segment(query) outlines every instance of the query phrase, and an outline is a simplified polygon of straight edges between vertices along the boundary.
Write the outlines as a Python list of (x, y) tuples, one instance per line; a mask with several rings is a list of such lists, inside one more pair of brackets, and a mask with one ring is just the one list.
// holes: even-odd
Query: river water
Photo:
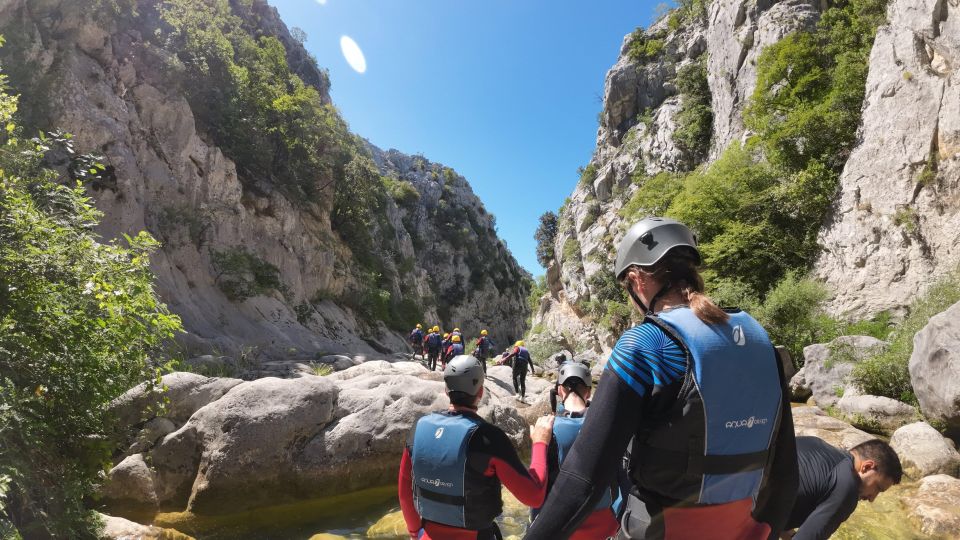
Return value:
[[(388, 486), (332, 498), (274, 507), (212, 518), (195, 516), (187, 513), (164, 513), (151, 516), (125, 516), (132, 519), (174, 529), (200, 540), (250, 539), (255, 540), (329, 540), (374, 538), (384, 540), (406, 540), (405, 527), (398, 509), (395, 486)], [(878, 497), (875, 503), (862, 502), (851, 517), (832, 538), (836, 540), (934, 540), (915, 530), (907, 516), (903, 499), (917, 488), (910, 484), (896, 487)], [(506, 540), (520, 540), (527, 525), (528, 510), (504, 489), (504, 513), (498, 521)]]

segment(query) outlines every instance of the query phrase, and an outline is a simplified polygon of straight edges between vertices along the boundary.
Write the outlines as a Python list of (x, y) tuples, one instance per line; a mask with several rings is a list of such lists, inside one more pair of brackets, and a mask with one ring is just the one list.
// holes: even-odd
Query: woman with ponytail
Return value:
[(526, 539), (566, 539), (588, 514), (624, 461), (633, 486), (618, 538), (681, 540), (708, 538), (719, 540), (760, 540), (777, 537), (789, 516), (798, 485), (795, 440), (787, 390), (779, 360), (765, 330), (745, 311), (720, 309), (707, 295), (698, 268), (702, 261), (693, 233), (683, 224), (666, 218), (647, 218), (630, 228), (619, 247), (614, 273), (645, 320), (622, 334), (608, 360), (587, 418), (542, 509), (528, 531)]

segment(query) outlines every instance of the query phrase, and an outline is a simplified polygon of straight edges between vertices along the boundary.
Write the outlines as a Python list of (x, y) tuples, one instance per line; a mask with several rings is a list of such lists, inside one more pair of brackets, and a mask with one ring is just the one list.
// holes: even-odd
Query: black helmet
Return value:
[(570, 379), (580, 379), (588, 388), (592, 386), (592, 378), (589, 368), (581, 362), (573, 361), (566, 361), (560, 366), (558, 374), (557, 384), (562, 385)]
[(631, 265), (650, 266), (656, 263), (670, 251), (676, 248), (680, 248), (687, 252), (698, 266), (703, 262), (698, 250), (695, 236), (686, 225), (672, 219), (659, 217), (648, 217), (632, 226), (621, 241), (618, 249), (615, 268), (615, 276), (619, 279)]
[(483, 385), (485, 377), (482, 365), (478, 359), (470, 355), (460, 355), (455, 357), (449, 362), (444, 370), (444, 381), (448, 390), (462, 392), (474, 396), (478, 394)]

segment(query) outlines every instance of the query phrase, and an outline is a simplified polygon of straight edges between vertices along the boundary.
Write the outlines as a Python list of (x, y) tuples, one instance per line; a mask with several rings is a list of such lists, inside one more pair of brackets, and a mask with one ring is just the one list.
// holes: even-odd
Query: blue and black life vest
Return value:
[(529, 366), (531, 359), (529, 352), (525, 347), (517, 347), (518, 350), (514, 364), (514, 368), (521, 368), (525, 369)]
[(501, 484), (498, 478), (485, 476), (467, 467), (469, 442), (483, 420), (477, 417), (456, 413), (433, 413), (421, 418), (417, 423), (413, 439), (412, 456), (412, 465), (414, 500), (418, 512), (423, 519), (449, 526), (473, 530), (487, 529), (502, 511)]
[(409, 340), (413, 343), (418, 344), (422, 341), (423, 337), (423, 333), (421, 329), (415, 329), (410, 335)]
[(449, 352), (449, 356), (453, 357), (464, 354), (464, 347), (462, 343), (453, 343), (450, 347)]
[[(558, 467), (562, 464), (573, 445), (583, 425), (585, 418), (584, 416), (573, 417), (566, 415), (561, 415), (558, 410), (558, 414), (554, 420), (554, 424), (552, 434), (558, 450)], [(610, 490), (607, 489), (602, 497), (594, 507), (594, 511), (612, 507), (613, 501)], [(535, 518), (540, 509), (531, 509), (531, 517)], [(549, 471), (555, 473), (559, 471)], [(551, 488), (553, 478), (551, 478)]]
[(486, 336), (482, 336), (478, 341), (478, 347), (481, 352), (485, 354), (492, 348), (492, 341)]
[(728, 503), (757, 495), (764, 473), (772, 456), (771, 447), (779, 429), (782, 401), (781, 384), (775, 350), (765, 330), (748, 314), (739, 310), (728, 312), (730, 319), (725, 323), (708, 325), (700, 320), (691, 309), (683, 307), (647, 317), (645, 324), (655, 324), (680, 342), (687, 354), (687, 371), (671, 410), (644, 425), (634, 439), (630, 474), (641, 493), (665, 505), (681, 503), (703, 505)]
[(428, 349), (434, 351), (438, 350), (441, 346), (442, 342), (442, 336), (437, 333), (430, 333), (427, 337), (427, 343)]

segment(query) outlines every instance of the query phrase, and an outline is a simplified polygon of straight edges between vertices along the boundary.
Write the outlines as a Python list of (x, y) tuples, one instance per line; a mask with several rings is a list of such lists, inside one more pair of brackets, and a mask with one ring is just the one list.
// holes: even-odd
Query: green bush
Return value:
[(388, 191), (398, 205), (411, 209), (415, 208), (422, 195), (411, 182), (392, 178), (388, 176), (383, 176), (382, 180)]
[(0, 135), (0, 359), (0, 490), (4, 535), (29, 538), (98, 538), (99, 518), (84, 505), (94, 494), (114, 448), (115, 420), (108, 412), (110, 402), (138, 383), (156, 384), (158, 371), (151, 360), (180, 327), (179, 318), (170, 314), (154, 292), (148, 257), (159, 245), (145, 232), (125, 239), (126, 247), (114, 242), (103, 243), (94, 230), (101, 216), (81, 187), (65, 187), (70, 180), (44, 168), (41, 160), (50, 147), (46, 142), (21, 140), (12, 119), (17, 101), (0, 91), (0, 125), (8, 127)]
[(572, 237), (567, 239), (564, 243), (562, 252), (565, 262), (580, 261), (580, 243), (574, 238)]
[(705, 57), (683, 66), (678, 72), (676, 82), (681, 98), (681, 107), (676, 116), (677, 128), (673, 134), (672, 138), (679, 148), (685, 151), (693, 163), (703, 160), (709, 151), (712, 133), (713, 115), (710, 90), (708, 84)]
[(580, 185), (585, 186), (591, 186), (596, 179), (597, 173), (596, 165), (592, 162), (580, 170), (580, 176), (579, 181)]
[(661, 216), (665, 214), (673, 200), (683, 188), (684, 177), (670, 172), (662, 172), (652, 177), (647, 176), (641, 172), (636, 172), (633, 177), (633, 183), (639, 186), (629, 201), (619, 211), (620, 216), (624, 218), (625, 223), (628, 227), (634, 222), (647, 216)]
[(889, 397), (909, 403), (915, 404), (916, 400), (909, 378), (908, 363), (913, 351), (914, 336), (928, 323), (931, 317), (942, 312), (960, 300), (960, 271), (955, 271), (939, 281), (911, 305), (909, 314), (900, 325), (896, 326), (888, 337), (891, 345), (884, 353), (859, 363), (855, 367), (852, 374), (854, 382), (865, 392), (869, 394)]
[(541, 275), (536, 277), (531, 287), (527, 302), (531, 313), (535, 312), (539, 309), (540, 301), (543, 295), (547, 294), (548, 288), (545, 276)]
[(231, 301), (239, 302), (251, 297), (261, 295), (271, 290), (285, 292), (286, 288), (281, 281), (277, 267), (265, 261), (243, 247), (230, 247), (223, 250), (211, 250), (211, 261), (216, 273), (215, 280), (218, 286)]
[(821, 305), (830, 296), (824, 285), (809, 279), (803, 279), (791, 273), (787, 276), (771, 290), (763, 302), (753, 314), (767, 330), (774, 344), (785, 346), (790, 352), (797, 367), (802, 366), (802, 351), (804, 346), (815, 343), (820, 343), (832, 340), (838, 335), (837, 323), (823, 312)]
[(631, 35), (631, 39), (628, 51), (628, 56), (634, 61), (640, 63), (648, 62), (657, 58), (662, 54), (665, 46), (664, 36), (660, 35), (656, 36), (648, 36), (643, 28), (638, 27)]

